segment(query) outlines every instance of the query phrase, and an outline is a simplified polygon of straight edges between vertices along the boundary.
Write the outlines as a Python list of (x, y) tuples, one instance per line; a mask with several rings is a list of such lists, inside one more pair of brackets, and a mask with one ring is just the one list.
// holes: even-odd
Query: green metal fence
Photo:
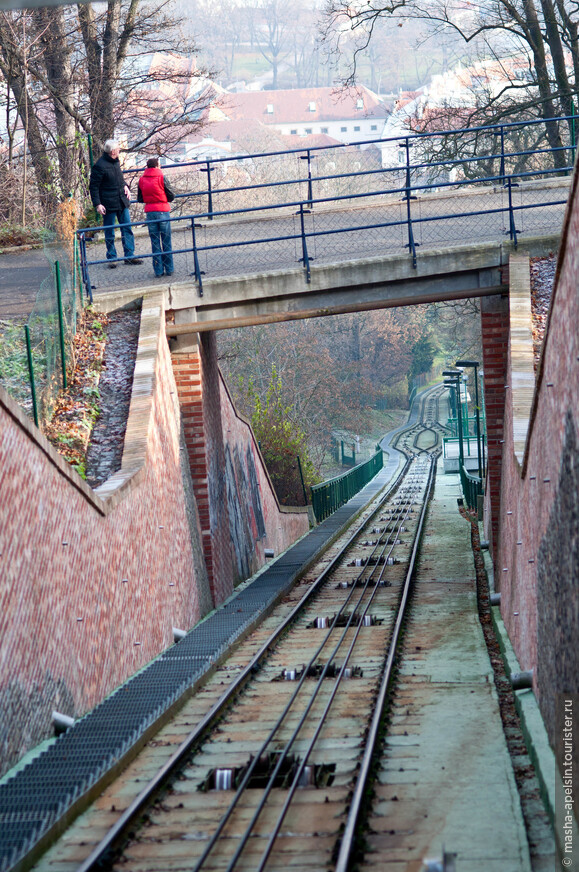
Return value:
[(76, 328), (77, 308), (82, 307), (82, 294), (78, 268), (78, 254), (76, 246), (72, 249), (57, 239), (57, 233), (47, 230), (43, 248), (47, 259), (47, 276), (41, 283), (31, 311), (25, 323), (3, 322), (0, 331), (0, 383), (34, 420), (37, 426), (50, 419), (58, 393), (66, 384), (66, 369)]
[(463, 495), (469, 509), (474, 511), (478, 511), (478, 496), (483, 494), (484, 490), (482, 481), (480, 477), (472, 475), (461, 465), (460, 468), (460, 476)]
[(318, 523), (325, 519), (343, 505), (353, 496), (361, 490), (383, 467), (383, 454), (381, 449), (369, 460), (357, 466), (345, 473), (311, 488), (312, 505), (315, 516)]

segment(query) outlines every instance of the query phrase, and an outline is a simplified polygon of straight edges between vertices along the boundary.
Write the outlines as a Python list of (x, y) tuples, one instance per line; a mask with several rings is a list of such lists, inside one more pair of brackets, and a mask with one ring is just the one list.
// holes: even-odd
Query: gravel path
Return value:
[(552, 253), (548, 256), (532, 258), (530, 263), (531, 281), (531, 306), (535, 370), (538, 363), (543, 342), (545, 326), (553, 289), (557, 262), (557, 255)]
[(86, 471), (87, 481), (94, 488), (103, 483), (121, 468), (124, 440), (130, 404), (134, 369), (138, 344), (141, 309), (124, 309), (111, 313), (107, 330), (107, 338), (103, 368), (99, 384), (101, 403), (101, 413), (93, 429), (87, 454)]

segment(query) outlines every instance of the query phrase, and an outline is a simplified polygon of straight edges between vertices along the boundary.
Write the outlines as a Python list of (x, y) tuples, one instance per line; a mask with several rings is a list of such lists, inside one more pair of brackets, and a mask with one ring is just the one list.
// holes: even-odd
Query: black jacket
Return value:
[(92, 202), (94, 206), (103, 205), (107, 211), (119, 211), (129, 206), (130, 200), (125, 196), (124, 191), (125, 182), (118, 158), (113, 159), (105, 152), (92, 168), (90, 176), (89, 189)]

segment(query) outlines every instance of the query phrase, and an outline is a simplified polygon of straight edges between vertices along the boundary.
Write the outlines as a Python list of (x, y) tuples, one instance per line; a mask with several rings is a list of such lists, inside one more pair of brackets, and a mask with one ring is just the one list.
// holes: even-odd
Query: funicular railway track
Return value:
[[(173, 868), (238, 870), (349, 868), (358, 843), (364, 802), (405, 611), (427, 506), (435, 478), (440, 387), (422, 399), (418, 422), (398, 437), (398, 449), (406, 453), (406, 463), (393, 485), (366, 508), (355, 532), (347, 531), (318, 565), (310, 570), (279, 607), (225, 659), (207, 686), (204, 705), (195, 696), (149, 745), (165, 750), (165, 763), (151, 779), (151, 756), (133, 761), (131, 777), (148, 783), (78, 868), (83, 871), (107, 868), (162, 870)], [(432, 435), (430, 447), (423, 447), (420, 436), (425, 430)], [(119, 786), (109, 788), (109, 794), (122, 794), (122, 775)]]

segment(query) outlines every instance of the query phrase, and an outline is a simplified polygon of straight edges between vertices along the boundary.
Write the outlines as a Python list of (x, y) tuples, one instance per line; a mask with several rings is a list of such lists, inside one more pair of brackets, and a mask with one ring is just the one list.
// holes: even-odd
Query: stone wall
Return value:
[(134, 384), (121, 470), (95, 492), (72, 470), (1, 388), (0, 393), (0, 707), (2, 772), (16, 762), (27, 750), (52, 734), (51, 715), (53, 708), (76, 718), (91, 709), (111, 691), (173, 642), (172, 627), (192, 628), (210, 604), (189, 470), (181, 444), (178, 402), (164, 328), (161, 296), (143, 308)]

